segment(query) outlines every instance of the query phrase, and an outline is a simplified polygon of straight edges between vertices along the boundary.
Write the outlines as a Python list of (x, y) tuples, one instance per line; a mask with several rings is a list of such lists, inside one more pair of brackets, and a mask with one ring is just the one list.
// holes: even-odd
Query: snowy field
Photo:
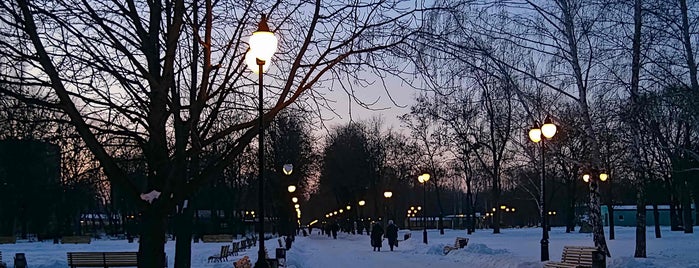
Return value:
[[(503, 229), (501, 234), (493, 235), (491, 230), (480, 230), (469, 236), (462, 230), (446, 230), (445, 235), (441, 235), (435, 230), (429, 230), (429, 245), (422, 244), (422, 231), (412, 231), (412, 238), (401, 242), (394, 252), (389, 251), (386, 240), (381, 252), (373, 252), (367, 235), (350, 235), (341, 233), (336, 240), (318, 234), (316, 228), (313, 235), (306, 237), (298, 237), (291, 250), (287, 252), (287, 268), (341, 267), (399, 267), (403, 268), (420, 267), (542, 267), (539, 261), (541, 228), (526, 228), (524, 229)], [(613, 257), (607, 259), (607, 267), (692, 267), (699, 268), (699, 241), (696, 234), (685, 234), (681, 232), (670, 232), (668, 228), (663, 229), (663, 238), (656, 239), (650, 227), (647, 233), (647, 245), (648, 259), (633, 259), (635, 228), (616, 227), (616, 240), (607, 240)], [(16, 244), (0, 244), (0, 250), (8, 267), (13, 267), (13, 256), (19, 252), (25, 253), (30, 268), (67, 267), (66, 252), (83, 251), (137, 251), (138, 243), (128, 243), (124, 240), (105, 240), (95, 240), (88, 245), (54, 244), (50, 242), (32, 242), (20, 241)], [(257, 248), (248, 249), (237, 256), (230, 257), (228, 262), (218, 263), (207, 263), (208, 256), (218, 253), (223, 243), (192, 243), (192, 267), (209, 267), (214, 268), (233, 267), (233, 261), (247, 255), (255, 262)], [(550, 255), (552, 260), (560, 260), (563, 245), (575, 245), (592, 246), (591, 234), (570, 233), (566, 234), (563, 228), (553, 228), (550, 234)], [(442, 248), (446, 245), (453, 245), (456, 236), (470, 237), (467, 248), (453, 251), (447, 255), (442, 255)], [(166, 245), (166, 251), (170, 268), (174, 263), (174, 241), (169, 241)], [(275, 239), (265, 243), (269, 248), (275, 248), (279, 245)], [(399, 239), (408, 231), (399, 231)], [(275, 250), (267, 250), (273, 255)]]

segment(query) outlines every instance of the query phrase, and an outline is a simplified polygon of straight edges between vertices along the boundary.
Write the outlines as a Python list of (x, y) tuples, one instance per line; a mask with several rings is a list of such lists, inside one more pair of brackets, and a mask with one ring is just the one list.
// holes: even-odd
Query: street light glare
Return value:
[(607, 180), (608, 178), (608, 174), (604, 173), (602, 173), (599, 175), (600, 181), (602, 181), (603, 182)]
[(392, 196), (392, 192), (391, 191), (388, 191), (384, 192), (384, 197), (389, 198), (393, 197)]
[(363, 200), (361, 200), (358, 202), (359, 206), (364, 206), (365, 205), (365, 201)]
[(277, 49), (278, 41), (276, 37), (273, 32), (271, 32), (267, 23), (267, 17), (263, 14), (261, 19), (258, 25), (258, 30), (253, 33), (249, 40), (249, 44), (251, 48), (255, 53), (256, 58), (265, 61), (270, 61)]
[(288, 192), (292, 193), (295, 192), (296, 188), (296, 186), (294, 185), (289, 185), (288, 188)]
[(292, 201), (293, 203), (297, 203), (298, 202), (298, 198), (296, 197), (292, 197)]
[(588, 181), (589, 183), (590, 175), (588, 174), (584, 174), (582, 177), (583, 181), (587, 183)]
[(531, 128), (529, 132), (529, 136), (530, 140), (536, 143), (540, 142), (541, 140), (541, 129), (537, 128)]
[(552, 120), (547, 116), (541, 128), (541, 131), (545, 137), (549, 139), (553, 137), (556, 134), (557, 128), (555, 124), (553, 124)]

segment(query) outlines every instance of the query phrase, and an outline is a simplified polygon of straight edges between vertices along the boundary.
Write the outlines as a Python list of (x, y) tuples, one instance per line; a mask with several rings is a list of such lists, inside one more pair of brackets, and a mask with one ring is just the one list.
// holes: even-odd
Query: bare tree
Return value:
[[(13, 85), (34, 85), (39, 88), (30, 94), (5, 88), (0, 91), (5, 96), (61, 111), (75, 128), (97, 160), (112, 184), (123, 187), (131, 200), (140, 200), (143, 193), (160, 193), (159, 198), (139, 201), (141, 216), (140, 262), (141, 267), (162, 267), (164, 259), (164, 247), (167, 213), (177, 206), (182, 207), (195, 191), (227, 166), (257, 135), (254, 106), (258, 100), (252, 85), (258, 81), (247, 76), (243, 59), (247, 46), (244, 38), (251, 32), (261, 13), (268, 14), (274, 31), (282, 37), (279, 53), (267, 75), (274, 79), (271, 92), (263, 101), (270, 104), (262, 118), (268, 124), (280, 110), (298, 100), (313, 100), (333, 79), (360, 76), (359, 71), (399, 73), (401, 68), (390, 63), (390, 50), (414, 37), (423, 8), (404, 1), (375, 1), (359, 5), (352, 0), (347, 3), (312, 1), (240, 2), (186, 1), (70, 1), (66, 2), (17, 0), (0, 4), (0, 21), (4, 38), (0, 41), (0, 65), (2, 82)], [(114, 157), (112, 144), (103, 140), (121, 139), (138, 148), (147, 165), (146, 187), (142, 188), (132, 182)], [(176, 267), (189, 267), (189, 244), (185, 230), (180, 229), (182, 242), (177, 244)], [(230, 138), (231, 142), (224, 145), (216, 159), (202, 161), (201, 155), (223, 138)], [(221, 124), (223, 118), (234, 119), (232, 124)]]

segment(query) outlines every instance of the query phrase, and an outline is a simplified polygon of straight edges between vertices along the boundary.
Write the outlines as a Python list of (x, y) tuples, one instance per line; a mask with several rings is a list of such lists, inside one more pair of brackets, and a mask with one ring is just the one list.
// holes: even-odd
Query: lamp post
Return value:
[[(430, 178), (430, 174), (426, 173), (423, 174), (419, 176), (418, 175), (418, 180), (422, 185), (423, 183), (423, 206), (427, 207), (426, 206), (426, 183)], [(423, 211), (423, 243), (428, 244), (427, 232), (426, 217), (426, 213), (427, 212)], [(420, 207), (418, 207), (418, 210), (420, 210)]]
[(245, 61), (253, 72), (258, 74), (259, 80), (258, 95), (259, 99), (258, 116), (258, 159), (259, 171), (258, 175), (259, 191), (258, 195), (259, 215), (259, 243), (258, 258), (255, 264), (256, 268), (266, 268), (270, 266), (266, 261), (265, 257), (264, 238), (264, 224), (265, 218), (263, 186), (264, 187), (263, 175), (264, 167), (264, 152), (263, 141), (264, 133), (263, 110), (263, 73), (270, 64), (272, 57), (276, 51), (277, 47), (277, 39), (274, 34), (270, 30), (267, 21), (266, 15), (263, 14), (258, 25), (258, 29), (252, 35), (249, 40), (250, 47), (245, 57)]
[(363, 214), (363, 207), (366, 203), (365, 200), (362, 200), (358, 201), (359, 208), (358, 211), (358, 215), (360, 219), (360, 223), (358, 224), (362, 225), (358, 227), (360, 236), (362, 233), (363, 235), (363, 230), (366, 226), (367, 230), (367, 233), (371, 233), (370, 232), (364, 221)]
[(388, 203), (393, 194), (391, 191), (385, 191), (384, 194), (385, 199), (386, 197), (385, 209), (385, 213), (383, 223), (384, 221), (384, 229), (387, 225), (388, 217)]
[(551, 139), (556, 133), (557, 129), (556, 125), (552, 123), (551, 119), (547, 116), (544, 123), (541, 127), (536, 126), (529, 130), (529, 139), (535, 143), (541, 142), (541, 157), (540, 200), (541, 225), (542, 225), (541, 253), (541, 261), (549, 261), (549, 240), (545, 199), (545, 150), (544, 139)]

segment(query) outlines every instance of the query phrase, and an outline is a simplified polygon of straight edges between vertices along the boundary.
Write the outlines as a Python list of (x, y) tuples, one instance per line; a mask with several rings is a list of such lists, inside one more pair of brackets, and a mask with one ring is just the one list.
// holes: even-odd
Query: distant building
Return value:
[[(620, 205), (618, 206), (614, 206), (614, 226), (636, 226), (636, 205)], [(659, 224), (663, 226), (670, 226), (670, 205), (658, 205), (659, 217)], [(646, 208), (646, 225), (650, 226), (654, 225), (653, 206), (649, 205)], [(608, 206), (601, 206), (601, 213), (604, 225), (609, 226), (609, 211)], [(696, 222), (694, 210), (695, 210), (694, 205), (691, 206), (692, 212), (693, 222)]]

